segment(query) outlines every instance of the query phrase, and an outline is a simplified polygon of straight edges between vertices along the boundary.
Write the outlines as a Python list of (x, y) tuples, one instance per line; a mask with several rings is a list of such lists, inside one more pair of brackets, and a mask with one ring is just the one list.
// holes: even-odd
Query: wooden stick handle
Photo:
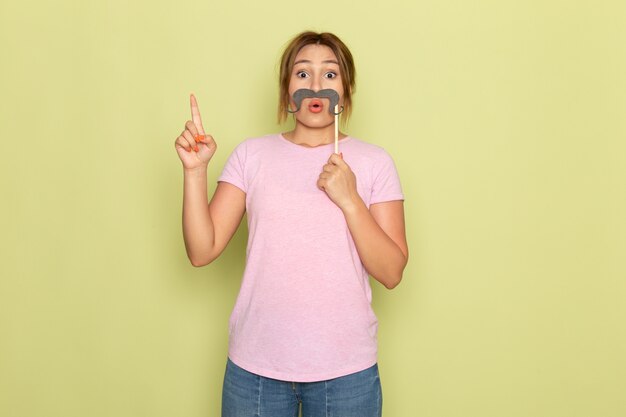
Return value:
[(338, 113), (338, 105), (335, 105), (335, 110), (334, 108), (335, 116), (334, 126), (335, 128), (335, 153), (337, 154), (339, 153), (338, 144), (338, 118), (340, 116), (336, 113)]

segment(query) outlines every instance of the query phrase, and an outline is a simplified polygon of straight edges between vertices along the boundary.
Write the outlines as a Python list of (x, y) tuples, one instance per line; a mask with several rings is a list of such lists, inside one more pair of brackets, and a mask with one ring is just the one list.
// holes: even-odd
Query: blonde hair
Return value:
[(344, 109), (342, 113), (344, 123), (349, 118), (352, 108), (352, 95), (355, 90), (355, 70), (354, 61), (351, 53), (345, 44), (334, 34), (327, 32), (318, 33), (311, 31), (304, 31), (293, 38), (286, 47), (282, 55), (280, 66), (279, 83), (279, 95), (278, 122), (281, 123), (287, 118), (290, 99), (289, 94), (289, 84), (296, 56), (303, 47), (311, 44), (327, 46), (332, 50), (337, 58), (339, 65), (343, 88), (343, 103)]

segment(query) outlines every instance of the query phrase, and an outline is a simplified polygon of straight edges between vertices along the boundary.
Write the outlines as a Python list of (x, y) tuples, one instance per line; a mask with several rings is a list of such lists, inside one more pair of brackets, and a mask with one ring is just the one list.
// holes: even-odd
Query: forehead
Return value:
[(308, 60), (314, 62), (318, 62), (332, 60), (336, 61), (338, 59), (331, 48), (325, 45), (310, 44), (301, 48), (297, 54), (295, 58), (295, 62), (302, 60)]

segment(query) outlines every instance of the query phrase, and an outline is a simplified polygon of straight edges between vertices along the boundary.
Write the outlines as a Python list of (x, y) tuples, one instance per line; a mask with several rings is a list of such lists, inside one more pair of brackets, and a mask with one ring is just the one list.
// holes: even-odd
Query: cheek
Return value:
[(288, 93), (290, 100), (293, 100), (293, 94), (299, 89), (303, 88), (302, 86), (298, 85), (298, 83), (292, 81), (289, 86), (288, 91)]
[(294, 91), (300, 88), (307, 83), (308, 79), (307, 78), (303, 78), (295, 77), (295, 76), (290, 79), (289, 84), (289, 90)]

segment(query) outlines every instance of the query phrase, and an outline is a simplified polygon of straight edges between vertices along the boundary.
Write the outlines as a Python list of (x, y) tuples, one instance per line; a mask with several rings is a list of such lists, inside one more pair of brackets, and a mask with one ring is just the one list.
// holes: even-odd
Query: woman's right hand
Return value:
[(191, 93), (190, 97), (192, 120), (188, 120), (185, 124), (185, 128), (181, 134), (175, 141), (175, 148), (183, 164), (184, 170), (192, 170), (200, 168), (206, 169), (208, 163), (216, 151), (217, 145), (211, 135), (206, 135), (203, 128), (200, 114), (195, 96)]

